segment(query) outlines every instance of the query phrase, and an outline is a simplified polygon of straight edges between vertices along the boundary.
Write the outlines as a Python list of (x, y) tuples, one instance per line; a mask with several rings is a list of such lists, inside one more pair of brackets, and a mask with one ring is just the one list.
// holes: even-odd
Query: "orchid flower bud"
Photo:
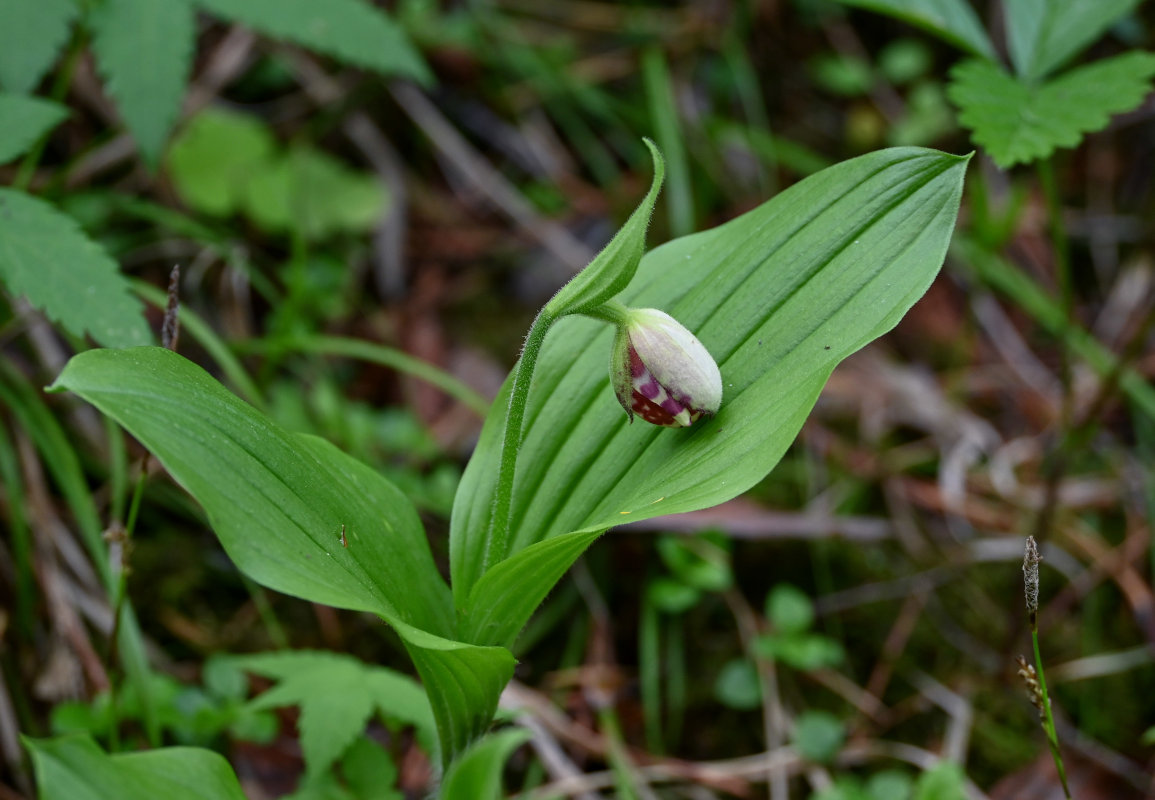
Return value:
[(667, 314), (655, 309), (627, 309), (625, 321), (619, 324), (612, 354), (611, 379), (616, 396), (632, 422), (635, 412), (649, 423), (669, 427), (687, 427), (703, 415), (713, 415), (719, 410), (722, 397), (722, 383), (718, 366), (700, 341), (687, 329)]

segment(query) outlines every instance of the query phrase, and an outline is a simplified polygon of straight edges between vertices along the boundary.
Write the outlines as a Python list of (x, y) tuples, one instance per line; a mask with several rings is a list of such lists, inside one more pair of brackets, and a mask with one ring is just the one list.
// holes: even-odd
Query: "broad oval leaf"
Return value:
[[(928, 287), (941, 266), (954, 227), (967, 159), (920, 148), (896, 148), (850, 160), (806, 179), (755, 210), (714, 230), (679, 239), (647, 254), (623, 300), (629, 305), (665, 309), (694, 332), (720, 364), (724, 386), (723, 406), (717, 416), (680, 431), (627, 422), (610, 389), (607, 367), (612, 332), (608, 325), (580, 318), (562, 319), (547, 338), (534, 377), (514, 488), (512, 553), (565, 533), (599, 531), (635, 520), (707, 507), (728, 500), (754, 485), (774, 466), (796, 435), (836, 363), (892, 327)], [(505, 603), (507, 617), (496, 627), (481, 625), (479, 643), (503, 642), (527, 620), (541, 595), (533, 563), (516, 570), (495, 568), (480, 582), (462, 579), (477, 560), (489, 517), (504, 417), (499, 397), (459, 488), (451, 526), (452, 589), (467, 630), (490, 603)], [(558, 555), (557, 549), (543, 548), (542, 557)], [(523, 592), (525, 602), (505, 602)]]
[(245, 796), (231, 767), (221, 755), (206, 749), (190, 747), (170, 747), (144, 752), (108, 755), (87, 734), (40, 740), (25, 738), (24, 743), (31, 755), (37, 778), (40, 800), (153, 800), (164, 797), (192, 800), (244, 800)]
[[(488, 729), (501, 692), (512, 675), (514, 659), (507, 649), (454, 642), (455, 622), (449, 591), (435, 566), (415, 510), (406, 497), (373, 470), (316, 437), (287, 433), (184, 358), (162, 348), (136, 348), (122, 351), (94, 350), (74, 356), (51, 389), (73, 391), (123, 425), (159, 458), (166, 468), (205, 508), (226, 551), (247, 575), (271, 588), (317, 602), (380, 614), (399, 632), (423, 680), (437, 726), (445, 764)], [(340, 541), (343, 525), (347, 547)]]
[[(73, 391), (121, 424), (159, 458), (171, 475), (201, 503), (228, 554), (247, 575), (272, 589), (333, 606), (368, 611), (442, 635), (454, 635), (448, 589), (435, 567), (418, 515), (407, 498), (373, 470), (316, 437), (288, 433), (228, 391), (202, 369), (177, 354), (161, 348), (134, 348), (126, 350), (92, 350), (73, 357), (51, 389)], [(342, 526), (347, 546), (341, 545)]]

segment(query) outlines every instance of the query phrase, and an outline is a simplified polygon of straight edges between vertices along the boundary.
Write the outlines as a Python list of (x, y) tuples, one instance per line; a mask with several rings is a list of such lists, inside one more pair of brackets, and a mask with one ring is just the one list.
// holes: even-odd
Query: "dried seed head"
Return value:
[(179, 289), (180, 267), (178, 263), (173, 268), (170, 274), (167, 302), (161, 331), (162, 347), (173, 351), (177, 350), (179, 338)]
[(1026, 540), (1023, 565), (1026, 605), (1032, 628), (1034, 628), (1038, 609), (1039, 583), (1039, 571), (1038, 566), (1042, 559), (1039, 553), (1036, 541), (1033, 536), (1028, 536)]
[(1017, 659), (1019, 666), (1018, 675), (1022, 678), (1027, 689), (1028, 697), (1038, 711), (1041, 721), (1045, 716), (1044, 698), (1034, 665), (1029, 663), (1024, 656), (1020, 655)]

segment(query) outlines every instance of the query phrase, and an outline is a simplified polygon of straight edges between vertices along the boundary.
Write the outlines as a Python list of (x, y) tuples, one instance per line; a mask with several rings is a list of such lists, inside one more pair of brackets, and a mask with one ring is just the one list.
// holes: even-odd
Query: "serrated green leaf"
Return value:
[(19, 93), (30, 93), (36, 88), (45, 73), (55, 61), (60, 49), (68, 38), (71, 24), (79, 10), (74, 0), (0, 0), (0, 87), (8, 91)]
[(121, 116), (135, 140), (146, 163), (155, 168), (160, 161), (168, 135), (179, 113), (191, 66), (196, 37), (194, 9), (185, 0), (105, 0), (94, 6), (89, 18), (93, 35), (92, 46), (100, 72)]
[[(354, 658), (331, 653), (294, 651), (237, 657), (229, 660), (246, 670), (277, 679), (279, 683), (250, 702), (252, 710), (263, 710), (292, 705), (300, 705), (299, 731), (308, 775), (313, 777), (329, 769), (362, 733), (375, 708), (375, 699), (368, 686), (367, 677), (370, 668)], [(423, 690), (411, 679), (405, 688), (425, 705), (425, 722), (431, 725), (432, 719)]]
[(398, 776), (398, 771), (391, 755), (380, 745), (371, 739), (362, 737), (349, 748), (341, 762), (342, 772), (349, 786), (357, 800), (404, 800), (404, 794), (395, 788)]
[(425, 691), (417, 681), (410, 677), (389, 669), (376, 667), (365, 667), (364, 682), (371, 698), (379, 712), (389, 719), (414, 726), (419, 741), (427, 753), (435, 754), (437, 746), (436, 726), (429, 699)]
[(23, 740), (31, 755), (39, 787), (39, 800), (155, 800), (164, 796), (191, 800), (246, 800), (231, 766), (223, 757), (209, 750), (187, 747), (170, 747), (150, 751), (109, 756), (87, 735), (38, 740), (27, 738)]
[(140, 303), (132, 294), (128, 283), (120, 273), (117, 264), (98, 245), (87, 238), (72, 219), (45, 202), (15, 189), (0, 188), (0, 276), (10, 292), (24, 296), (51, 319), (76, 336), (90, 335), (100, 344), (111, 347), (127, 347), (150, 342), (152, 336)]
[(522, 729), (512, 729), (496, 733), (478, 742), (465, 753), (448, 771), (440, 789), (439, 800), (499, 800), (504, 796), (501, 779), (505, 763), (516, 749), (529, 739), (529, 732)]
[(1105, 30), (1136, 7), (1141, 0), (1011, 0), (1007, 0), (1003, 4), (1009, 50), (1012, 62), (1018, 75), (1030, 81), (1044, 77), (1096, 40)]
[(16, 94), (0, 92), (0, 164), (13, 160), (24, 153), (38, 140), (65, 119), (69, 113), (66, 107), (48, 100)]
[(258, 744), (269, 744), (278, 736), (280, 729), (280, 720), (271, 712), (238, 712), (228, 729), (229, 736), (238, 741), (252, 742)]
[(665, 175), (665, 162), (654, 144), (647, 139), (645, 143), (653, 158), (654, 174), (650, 189), (628, 220), (590, 264), (558, 291), (542, 311), (544, 315), (556, 317), (566, 314), (581, 313), (596, 307), (620, 293), (632, 280), (645, 250), (645, 237), (655, 203)]
[[(608, 325), (581, 318), (563, 318), (547, 336), (534, 376), (513, 496), (513, 553), (562, 534), (593, 532), (634, 520), (706, 507), (736, 496), (762, 478), (790, 444), (836, 363), (891, 327), (927, 288), (941, 265), (956, 216), (966, 159), (911, 148), (883, 151), (835, 166), (798, 184), (756, 210), (717, 229), (677, 240), (646, 255), (623, 299), (628, 305), (665, 309), (695, 333), (720, 363), (724, 386), (723, 406), (716, 417), (679, 431), (626, 422), (610, 388), (606, 365), (613, 331)], [(451, 524), (451, 564), (455, 593), (465, 621), (485, 611), (469, 602), (492, 508), (504, 414), (499, 396), (459, 488)], [(503, 624), (518, 629), (528, 618), (536, 595), (528, 595)]]
[(952, 69), (948, 96), (960, 110), (959, 121), (972, 131), (973, 141), (983, 146), (999, 166), (1005, 168), (1047, 157), (1058, 147), (1077, 147), (1085, 134), (1105, 128), (1112, 115), (1133, 109), (1140, 104), (1151, 88), (1151, 79), (1155, 74), (1155, 55), (1143, 52), (1132, 52), (1070, 71), (1046, 83), (1032, 86), (1018, 80), (993, 64), (981, 61), (965, 61)]
[(334, 773), (323, 773), (317, 776), (305, 776), (299, 782), (296, 790), (290, 794), (282, 796), (279, 800), (359, 800), (352, 796), (350, 792), (343, 787)]
[(997, 59), (996, 51), (974, 11), (966, 0), (839, 0), (842, 4), (863, 8), (894, 17), (921, 28), (974, 55), (990, 59)]
[(325, 0), (324, 4), (309, 0), (194, 0), (203, 8), (226, 19), (246, 25), (265, 35), (295, 43), (354, 65), (371, 69), (387, 76), (411, 78), (425, 84), (432, 83), (432, 76), (427, 66), (402, 29), (382, 11), (361, 0)]

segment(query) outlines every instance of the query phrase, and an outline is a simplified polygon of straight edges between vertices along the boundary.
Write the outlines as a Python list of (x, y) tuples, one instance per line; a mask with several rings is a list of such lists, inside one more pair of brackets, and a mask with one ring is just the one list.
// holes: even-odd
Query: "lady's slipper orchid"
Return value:
[(667, 314), (655, 309), (627, 309), (624, 321), (619, 324), (612, 355), (611, 379), (616, 396), (632, 421), (635, 413), (652, 424), (670, 427), (687, 427), (703, 415), (713, 415), (719, 410), (722, 397), (722, 383), (718, 366), (700, 341), (687, 329)]

